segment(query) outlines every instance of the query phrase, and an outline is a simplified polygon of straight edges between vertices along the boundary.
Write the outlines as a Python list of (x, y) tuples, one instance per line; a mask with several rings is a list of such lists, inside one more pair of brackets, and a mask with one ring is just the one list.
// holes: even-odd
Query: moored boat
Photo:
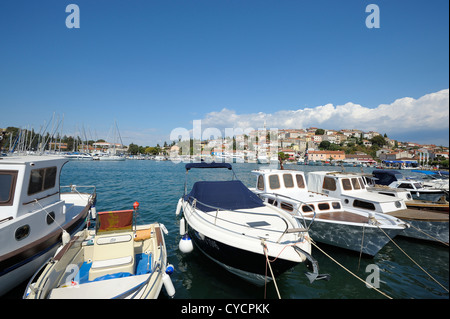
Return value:
[(68, 162), (66, 158), (49, 156), (28, 156), (18, 157), (13, 156), (0, 159), (0, 243), (0, 295), (4, 294), (31, 276), (48, 258), (54, 254), (61, 241), (65, 240), (85, 226), (92, 206), (95, 204), (96, 194), (94, 186), (87, 186), (86, 192), (80, 191), (85, 187), (72, 185), (68, 187), (60, 186), (60, 174), (64, 164)]
[[(424, 200), (432, 202), (440, 201), (442, 197), (448, 200), (448, 196), (449, 192), (448, 187), (448, 179), (446, 183), (446, 187), (444, 186), (445, 182), (443, 180), (441, 185), (436, 183), (434, 184), (428, 183), (427, 188), (424, 183), (418, 179), (406, 178), (399, 172), (395, 170), (379, 170), (377, 169), (372, 172), (376, 184), (388, 186), (395, 189), (397, 188), (401, 189), (405, 189), (409, 191), (415, 200)], [(440, 185), (440, 187), (436, 186)]]
[[(369, 256), (375, 256), (389, 241), (406, 228), (406, 224), (398, 219), (391, 216), (365, 210), (359, 210), (343, 207), (340, 199), (308, 191), (303, 172), (294, 170), (276, 170), (266, 169), (252, 171), (256, 176), (256, 186), (252, 191), (268, 203), (278, 207), (296, 216), (300, 216), (311, 224), (309, 233), (315, 241), (362, 253)], [(388, 238), (384, 233), (390, 234)]]
[[(249, 190), (241, 181), (233, 179), (229, 181), (200, 181), (195, 183), (189, 193), (187, 193), (187, 180), (185, 184), (185, 194), (179, 201), (177, 208), (177, 214), (183, 211), (180, 223), (180, 232), (183, 237), (180, 243), (180, 248), (185, 245), (184, 240), (193, 241), (196, 247), (208, 257), (229, 271), (257, 285), (262, 285), (266, 282), (272, 280), (297, 264), (307, 261), (312, 263), (314, 273), (307, 274), (311, 281), (323, 277), (319, 275), (317, 262), (311, 257), (311, 245), (306, 225), (300, 226), (295, 217), (280, 209), (264, 203), (261, 199)], [(193, 163), (185, 165), (187, 171), (193, 168), (225, 168), (232, 170), (231, 164), (225, 163)], [(267, 272), (266, 264), (270, 265), (271, 272)], [(184, 252), (189, 252), (193, 247), (188, 247)]]
[(405, 201), (399, 198), (395, 197), (368, 191), (363, 179), (362, 174), (355, 173), (331, 172), (322, 171), (320, 172), (312, 172), (307, 175), (308, 183), (308, 188), (313, 191), (340, 198), (344, 206), (359, 209), (364, 209), (386, 214), (396, 217), (408, 223), (409, 227), (399, 234), (402, 236), (441, 242), (449, 244), (449, 226), (448, 215), (429, 211), (407, 208)]
[(28, 299), (157, 299), (164, 284), (169, 296), (173, 296), (175, 292), (173, 285), (168, 274), (173, 271), (173, 267), (167, 264), (167, 255), (163, 232), (164, 225), (157, 223), (142, 225), (136, 225), (136, 212), (139, 205), (136, 201), (133, 210), (109, 211), (98, 213), (95, 230), (86, 228), (76, 234), (72, 240), (61, 248), (35, 275), (30, 281), (23, 297)]

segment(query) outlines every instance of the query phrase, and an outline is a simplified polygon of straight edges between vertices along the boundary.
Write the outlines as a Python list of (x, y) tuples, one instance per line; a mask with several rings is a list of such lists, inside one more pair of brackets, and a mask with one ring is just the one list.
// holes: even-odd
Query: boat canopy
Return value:
[(385, 170), (379, 169), (381, 170), (373, 170), (372, 172), (373, 176), (377, 179), (376, 183), (382, 185), (389, 185), (393, 182), (404, 179), (404, 177), (399, 171), (395, 170)]
[(262, 200), (252, 192), (239, 180), (234, 180), (230, 181), (201, 181), (194, 184), (190, 193), (185, 196), (185, 200), (192, 203), (195, 198), (197, 201), (196, 207), (205, 212), (214, 211), (218, 208), (225, 210), (250, 209), (250, 208), (263, 207), (264, 205)]
[(421, 170), (412, 170), (412, 172), (417, 173), (421, 173), (427, 175), (449, 175), (449, 172), (445, 171), (437, 171)]
[(199, 163), (189, 163), (185, 165), (185, 167), (187, 171), (191, 169), (192, 168), (226, 168), (230, 170), (232, 169), (232, 168), (231, 164), (227, 163), (217, 163), (213, 162), (209, 163), (205, 162), (201, 162)]

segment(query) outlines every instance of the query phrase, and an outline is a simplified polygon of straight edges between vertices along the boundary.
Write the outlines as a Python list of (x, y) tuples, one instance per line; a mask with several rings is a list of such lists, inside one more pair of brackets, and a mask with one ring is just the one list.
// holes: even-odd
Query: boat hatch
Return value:
[(265, 221), (257, 221), (255, 222), (248, 222), (247, 225), (249, 225), (251, 227), (255, 227), (270, 226), (270, 224)]

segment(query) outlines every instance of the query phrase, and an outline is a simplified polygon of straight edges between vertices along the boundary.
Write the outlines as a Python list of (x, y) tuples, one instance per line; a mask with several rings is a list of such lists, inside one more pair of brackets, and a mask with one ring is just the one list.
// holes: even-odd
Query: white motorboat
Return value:
[[(256, 176), (256, 187), (252, 191), (259, 196), (267, 203), (278, 207), (295, 216), (302, 216), (310, 225), (309, 234), (316, 241), (362, 253), (369, 256), (375, 256), (389, 241), (406, 228), (406, 224), (395, 217), (366, 210), (344, 208), (340, 199), (308, 191), (303, 172), (294, 170), (277, 170), (266, 169), (252, 171)], [(383, 232), (388, 233), (388, 238)]]
[(69, 161), (63, 157), (45, 156), (28, 156), (18, 157), (12, 156), (10, 157), (0, 158), (0, 243), (0, 295), (4, 294), (31, 276), (48, 258), (54, 254), (61, 241), (84, 227), (91, 208), (95, 203), (96, 194), (94, 186), (87, 186), (87, 192), (79, 192), (84, 188), (80, 186), (60, 186), (60, 175), (63, 165)]
[[(319, 275), (317, 262), (312, 258), (308, 230), (304, 224), (300, 226), (296, 218), (283, 210), (264, 203), (260, 198), (253, 193), (239, 180), (221, 181), (200, 181), (195, 183), (188, 194), (186, 177), (185, 194), (179, 201), (177, 208), (177, 215), (183, 210), (182, 217), (180, 221), (180, 233), (183, 237), (180, 241), (180, 249), (184, 252), (190, 252), (193, 246), (189, 246), (184, 243), (193, 241), (196, 247), (208, 257), (229, 271), (257, 285), (262, 285), (295, 266), (308, 260), (313, 265), (314, 273), (309, 273), (308, 277), (311, 281), (323, 277)], [(226, 168), (232, 170), (231, 164), (225, 163), (192, 163), (186, 165), (187, 172), (193, 168)], [(267, 272), (266, 264), (270, 266), (271, 272)]]
[(76, 234), (72, 240), (61, 248), (31, 279), (24, 294), (24, 298), (29, 299), (157, 299), (164, 284), (167, 294), (172, 297), (175, 291), (169, 275), (173, 271), (173, 267), (167, 264), (167, 255), (163, 232), (167, 231), (163, 224), (156, 223), (141, 225), (136, 225), (136, 212), (139, 205), (136, 201), (132, 210), (98, 212), (96, 230), (84, 229)]
[(383, 213), (396, 217), (408, 223), (409, 227), (398, 235), (419, 239), (444, 242), (449, 243), (449, 216), (445, 214), (422, 210), (407, 208), (405, 201), (399, 198), (395, 197), (368, 191), (363, 181), (362, 174), (355, 173), (333, 172), (320, 171), (308, 173), (307, 178), (308, 190), (340, 198), (344, 206), (359, 209), (370, 210), (374, 212)]
[[(399, 172), (395, 170), (374, 170), (372, 173), (376, 184), (388, 186), (394, 188), (405, 189), (409, 191), (414, 199), (435, 202), (439, 201), (443, 197), (448, 200), (448, 196), (449, 192), (448, 187), (448, 180), (438, 180), (433, 183), (429, 180), (426, 184), (422, 181), (417, 179), (406, 178)], [(431, 175), (423, 175), (426, 176), (433, 176)]]
[(109, 153), (98, 153), (93, 155), (93, 160), (104, 161), (125, 161), (126, 159), (126, 157), (124, 156), (108, 154)]
[(91, 154), (85, 153), (75, 152), (71, 152), (73, 153), (68, 153), (63, 156), (66, 158), (72, 160), (93, 160), (93, 156)]
[(437, 212), (446, 213), (448, 214), (449, 210), (449, 204), (446, 199), (441, 197), (437, 202), (430, 201), (424, 200), (414, 199), (409, 190), (405, 188), (393, 188), (389, 186), (376, 184), (375, 181), (376, 179), (371, 175), (364, 175), (363, 178), (366, 188), (370, 192), (374, 192), (376, 193), (394, 197), (405, 201), (407, 208), (426, 210)]
[(265, 155), (264, 155), (261, 154), (257, 156), (257, 163), (260, 164), (268, 164), (270, 163), (270, 159)]

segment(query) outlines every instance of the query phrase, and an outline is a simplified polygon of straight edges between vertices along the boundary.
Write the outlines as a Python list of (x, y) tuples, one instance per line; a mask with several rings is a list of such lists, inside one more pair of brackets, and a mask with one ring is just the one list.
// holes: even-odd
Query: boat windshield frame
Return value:
[(225, 168), (231, 171), (233, 175), (231, 180), (238, 180), (238, 179), (230, 163), (223, 163), (209, 162), (211, 163), (205, 162), (201, 162), (197, 163), (187, 163), (185, 166), (186, 172), (185, 176), (184, 195), (183, 197), (187, 195), (187, 178), (189, 170), (193, 168), (206, 169), (210, 169)]

